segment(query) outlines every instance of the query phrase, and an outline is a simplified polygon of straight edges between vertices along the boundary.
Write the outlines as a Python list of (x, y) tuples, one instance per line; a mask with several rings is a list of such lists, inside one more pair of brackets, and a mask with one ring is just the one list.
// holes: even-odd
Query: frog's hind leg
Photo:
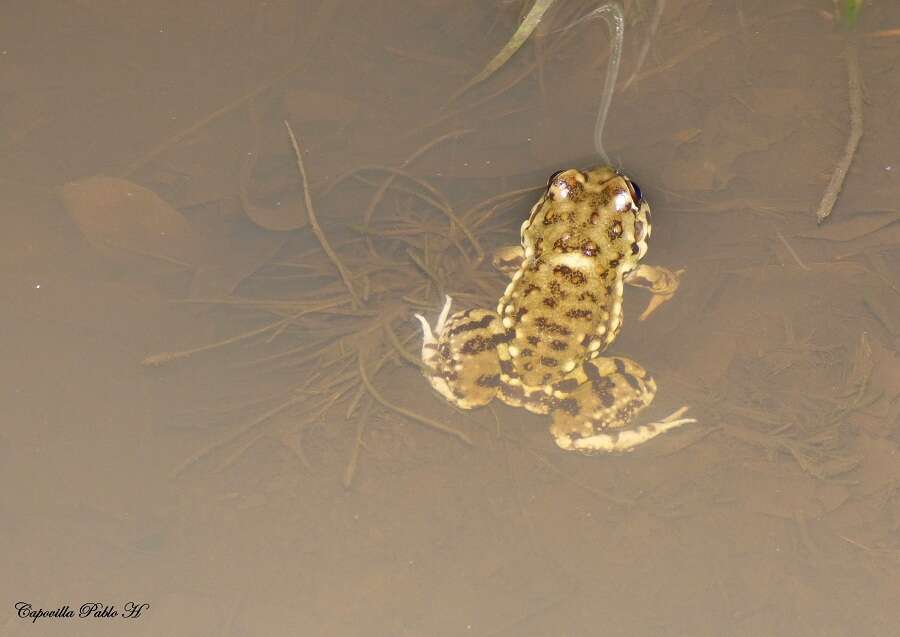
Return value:
[(414, 315), (421, 323), (423, 331), (422, 360), (426, 368), (425, 375), (434, 389), (450, 402), (463, 409), (469, 409), (486, 404), (492, 400), (497, 393), (500, 382), (500, 364), (494, 337), (499, 318), (496, 312), (477, 309), (458, 312), (450, 315), (452, 299), (448, 296), (433, 331), (425, 318), (418, 314)]
[(656, 391), (656, 384), (652, 377), (636, 362), (624, 357), (598, 357), (583, 364), (571, 377), (571, 383), (578, 382), (577, 388), (557, 403), (552, 411), (551, 433), (560, 448), (588, 453), (631, 451), (637, 446), (664, 432), (696, 420), (681, 417), (686, 408), (680, 410), (662, 421), (635, 426), (631, 424), (635, 416), (653, 401)]

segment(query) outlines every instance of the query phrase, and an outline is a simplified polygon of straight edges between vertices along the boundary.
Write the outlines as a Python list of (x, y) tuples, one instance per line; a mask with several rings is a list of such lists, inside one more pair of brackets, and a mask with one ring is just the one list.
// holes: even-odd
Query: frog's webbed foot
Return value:
[(696, 421), (690, 418), (682, 418), (688, 407), (684, 407), (661, 421), (638, 425), (631, 425), (633, 418), (653, 400), (656, 392), (656, 382), (638, 363), (623, 357), (601, 357), (583, 364), (579, 380), (583, 381), (567, 400), (563, 400), (552, 411), (553, 422), (550, 431), (559, 447), (588, 454), (606, 452), (626, 452), (666, 431)]
[(638, 319), (642, 321), (649, 317), (656, 309), (673, 297), (680, 284), (680, 280), (686, 269), (673, 271), (661, 266), (640, 265), (626, 275), (624, 281), (630, 285), (647, 289), (653, 295), (648, 303), (647, 307)]
[(440, 340), (445, 332), (446, 322), (452, 303), (452, 299), (448, 294), (433, 331), (425, 317), (417, 313), (413, 316), (420, 322), (423, 332), (423, 340), (421, 352), (421, 359), (427, 369), (425, 376), (436, 391), (453, 403), (453, 392), (447, 380), (449, 362), (440, 355)]
[(423, 331), (423, 340), (422, 357), (424, 363), (428, 364), (426, 358), (426, 348), (430, 351), (436, 350), (436, 346), (439, 339), (444, 331), (449, 313), (452, 306), (452, 298), (446, 294), (444, 304), (433, 331), (430, 325), (422, 315), (417, 313), (413, 315), (421, 324)]
[(448, 295), (433, 330), (426, 319), (420, 314), (413, 315), (421, 324), (423, 332), (422, 360), (426, 368), (425, 375), (434, 389), (451, 403), (465, 410), (488, 403), (496, 394), (499, 386), (499, 359), (493, 337), (493, 331), (498, 321), (497, 313), (485, 310), (466, 310), (449, 315), (453, 300)]
[(690, 407), (685, 405), (660, 421), (646, 423), (627, 429), (617, 431), (613, 430), (586, 438), (570, 440), (569, 446), (565, 446), (557, 438), (557, 443), (562, 449), (574, 450), (587, 454), (593, 454), (603, 452), (631, 452), (639, 445), (669, 430), (688, 424), (698, 422), (693, 418), (681, 418)]

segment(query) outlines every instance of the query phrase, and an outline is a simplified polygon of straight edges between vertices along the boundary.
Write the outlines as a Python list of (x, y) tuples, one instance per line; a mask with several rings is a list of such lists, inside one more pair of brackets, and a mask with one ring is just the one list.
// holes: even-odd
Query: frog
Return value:
[(652, 402), (657, 391), (656, 379), (639, 364), (626, 356), (600, 356), (616, 339), (624, 323), (623, 300), (625, 284), (648, 289), (654, 296), (643, 317), (674, 294), (683, 272), (640, 263), (646, 254), (652, 228), (650, 207), (637, 183), (611, 166), (602, 165), (588, 170), (570, 169), (555, 172), (520, 228), (520, 245), (498, 251), (493, 264), (512, 276), (495, 309), (472, 308), (451, 313), (453, 299), (447, 295), (434, 327), (420, 314), (414, 314), (424, 332), (421, 353), (424, 374), (435, 391), (456, 407), (473, 410), (497, 399), (506, 404), (551, 417), (550, 433), (559, 448), (586, 454), (627, 452), (663, 433), (697, 420), (683, 417), (685, 406), (661, 421), (637, 424), (634, 418)]

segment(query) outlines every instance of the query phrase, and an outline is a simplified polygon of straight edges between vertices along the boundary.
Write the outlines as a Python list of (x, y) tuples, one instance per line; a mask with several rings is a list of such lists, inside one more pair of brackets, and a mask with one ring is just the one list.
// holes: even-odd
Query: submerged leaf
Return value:
[(117, 261), (144, 265), (152, 261), (157, 266), (165, 263), (184, 268), (196, 264), (196, 237), (191, 225), (180, 212), (171, 206), (155, 193), (128, 180), (99, 175), (64, 184), (61, 193), (63, 204), (85, 238), (97, 251)]

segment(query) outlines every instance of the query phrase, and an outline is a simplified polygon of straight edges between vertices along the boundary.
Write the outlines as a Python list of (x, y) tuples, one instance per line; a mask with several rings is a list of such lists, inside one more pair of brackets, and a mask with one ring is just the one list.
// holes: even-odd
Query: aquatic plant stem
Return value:
[(531, 8), (514, 34), (507, 43), (483, 69), (458, 90), (449, 98), (451, 102), (477, 84), (482, 82), (504, 65), (529, 37), (538, 25), (544, 14), (550, 8), (554, 0), (536, 0)]
[(325, 252), (338, 271), (343, 282), (353, 300), (354, 308), (359, 308), (362, 304), (351, 283), (350, 276), (325, 236), (317, 220), (311, 198), (307, 174), (298, 141), (289, 123), (285, 120), (284, 122), (294, 150), (299, 171), (302, 179), (304, 196), (310, 226)]
[(850, 116), (850, 132), (844, 153), (835, 168), (816, 213), (817, 223), (821, 224), (829, 217), (837, 200), (863, 134), (862, 91), (857, 50), (854, 43), (849, 43), (845, 52), (847, 67), (849, 94)]
[(170, 475), (173, 479), (178, 477), (194, 465), (214, 452), (225, 447), (239, 438), (287, 409), (307, 400), (306, 396), (295, 396), (273, 407), (219, 441), (207, 445), (193, 454), (172, 471)]
[(612, 40), (610, 56), (607, 67), (607, 72), (600, 104), (594, 130), (594, 142), (595, 150), (603, 161), (607, 164), (611, 163), (603, 145), (602, 136), (613, 95), (618, 74), (624, 37), (624, 17), (621, 7), (615, 3), (608, 3), (589, 13), (584, 19), (591, 19), (595, 17), (603, 17), (607, 22)]
[(422, 416), (390, 402), (381, 395), (371, 383), (366, 373), (363, 357), (358, 355), (358, 363), (359, 375), (366, 388), (375, 400), (385, 407), (418, 422), (430, 427), (451, 435), (457, 438), (469, 446), (473, 446), (472, 440), (464, 433), (426, 417)]
[(283, 324), (289, 320), (293, 320), (293, 316), (291, 319), (282, 319), (262, 327), (210, 344), (176, 352), (165, 352), (158, 354), (148, 356), (142, 360), (142, 366), (156, 367), (209, 350), (233, 344), (246, 339), (277, 329)]
[[(610, 57), (603, 91), (594, 130), (594, 144), (596, 152), (605, 163), (609, 164), (610, 160), (602, 143), (602, 135), (610, 106), (618, 74), (624, 37), (624, 16), (621, 7), (616, 2), (610, 2), (599, 7), (565, 28), (567, 29), (583, 21), (601, 17), (607, 22), (612, 40)], [(496, 56), (474, 77), (450, 97), (449, 102), (454, 100), (475, 85), (483, 81), (506, 63), (510, 58), (522, 45), (536, 28), (544, 14), (553, 5), (553, 0), (536, 0), (534, 4), (512, 37)]]
[(328, 26), (338, 13), (344, 3), (339, 0), (326, 0), (320, 3), (314, 14), (306, 23), (307, 29), (300, 40), (302, 44), (299, 51), (295, 51), (293, 59), (301, 60), (296, 64), (292, 65), (271, 79), (260, 83), (247, 92), (166, 139), (142, 155), (123, 170), (120, 176), (126, 178), (131, 176), (149, 163), (193, 134), (273, 87), (310, 64), (310, 53), (324, 34), (328, 33)]
[(634, 70), (629, 78), (623, 85), (622, 90), (628, 89), (636, 79), (645, 61), (651, 45), (655, 38), (665, 6), (665, 0), (657, 0), (656, 7), (649, 26), (647, 34), (645, 38), (637, 59)]
[(357, 470), (360, 453), (363, 445), (362, 438), (369, 416), (372, 403), (370, 399), (363, 408), (358, 420), (354, 443), (348, 463), (344, 471), (342, 479), (342, 483), (345, 489), (349, 489), (352, 485)]

